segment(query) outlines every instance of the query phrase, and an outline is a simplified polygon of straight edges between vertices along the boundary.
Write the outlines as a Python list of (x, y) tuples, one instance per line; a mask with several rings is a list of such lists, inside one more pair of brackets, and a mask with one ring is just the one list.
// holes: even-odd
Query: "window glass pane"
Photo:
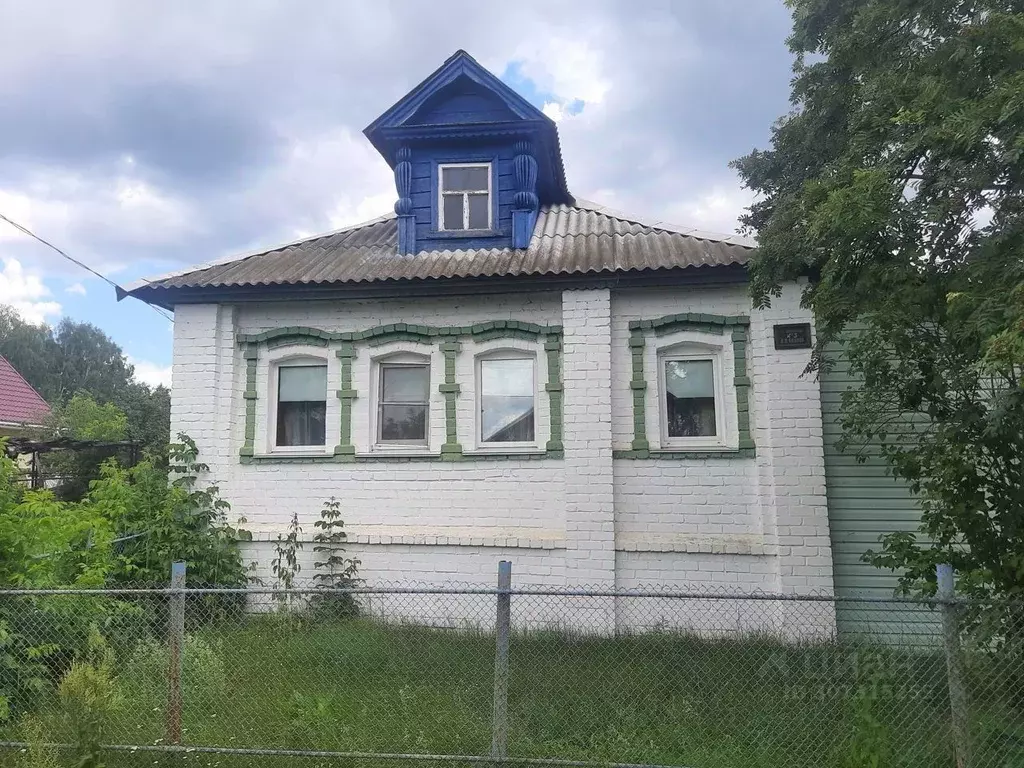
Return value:
[(484, 395), (481, 399), (481, 437), (483, 442), (525, 442), (534, 440), (534, 398), (518, 397), (488, 396)]
[(442, 229), (447, 230), (460, 230), (464, 229), (463, 212), (463, 196), (459, 194), (457, 195), (443, 195), (443, 208)]
[(713, 368), (712, 361), (669, 361), (665, 362), (666, 413), (668, 438), (715, 436), (717, 432), (715, 406)]
[(278, 398), (280, 402), (325, 401), (326, 397), (326, 366), (281, 366), (279, 370), (279, 389)]
[(381, 404), (379, 411), (379, 440), (384, 441), (426, 441), (427, 405), (393, 405)]
[(469, 229), (487, 229), (489, 225), (489, 195), (485, 194), (474, 194), (469, 196)]
[(516, 358), (514, 359), (481, 360), (481, 385), (483, 394), (490, 396), (500, 395), (515, 396), (528, 396), (532, 398), (534, 391), (534, 358)]
[(689, 360), (685, 361), (666, 361), (666, 388), (668, 392), (677, 397), (714, 397), (713, 364), (710, 360)]
[(326, 402), (312, 402), (286, 401), (278, 404), (277, 421), (277, 436), (276, 445), (281, 446), (308, 446), (325, 445)]
[(480, 167), (464, 167), (442, 168), (442, 191), (448, 192), (453, 191), (488, 191), (489, 167), (482, 166)]
[(481, 361), (481, 438), (483, 442), (530, 442), (535, 439), (534, 418), (534, 361), (530, 358)]
[(381, 401), (392, 403), (425, 403), (428, 399), (428, 368), (424, 365), (417, 365), (381, 364)]

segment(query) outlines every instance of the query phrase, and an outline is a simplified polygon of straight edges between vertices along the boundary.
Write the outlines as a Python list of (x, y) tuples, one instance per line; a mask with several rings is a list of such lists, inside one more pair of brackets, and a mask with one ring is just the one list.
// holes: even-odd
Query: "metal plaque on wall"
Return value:
[(777, 324), (773, 326), (775, 347), (777, 350), (800, 349), (812, 347), (810, 323), (798, 323), (796, 324)]

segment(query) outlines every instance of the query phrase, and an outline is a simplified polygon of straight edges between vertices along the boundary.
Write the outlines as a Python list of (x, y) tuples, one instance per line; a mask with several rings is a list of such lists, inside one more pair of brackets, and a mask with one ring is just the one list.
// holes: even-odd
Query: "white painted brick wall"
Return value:
[(757, 500), (758, 480), (754, 459), (699, 459), (683, 462), (674, 459), (653, 461), (616, 460), (614, 468), (615, 483), (616, 534), (619, 543), (638, 540), (659, 540), (664, 544), (676, 536), (686, 542), (694, 537), (745, 537), (751, 541), (763, 542), (762, 527)]
[[(627, 587), (645, 584), (727, 585), (736, 589), (831, 590), (831, 558), (825, 500), (818, 387), (814, 378), (802, 377), (807, 351), (775, 352), (771, 323), (810, 320), (799, 306), (799, 287), (790, 285), (769, 311), (751, 312), (745, 286), (615, 291), (605, 289), (444, 299), (179, 306), (175, 321), (172, 428), (192, 435), (224, 496), (260, 540), (247, 547), (267, 568), (273, 540), (296, 511), (309, 539), (322, 502), (333, 494), (341, 500), (347, 527), (366, 580), (493, 584), (498, 560), (513, 559), (516, 584), (588, 584)], [(245, 365), (234, 336), (282, 326), (303, 325), (334, 331), (355, 331), (386, 323), (465, 325), (495, 318), (563, 325), (564, 459), (447, 463), (387, 462), (360, 464), (239, 464), (238, 451), (243, 442)], [(751, 379), (751, 425), (758, 457), (641, 461), (612, 458), (612, 449), (629, 449), (633, 422), (628, 321), (686, 312), (751, 315), (748, 368)], [(466, 450), (472, 448), (475, 407), (472, 357), (477, 345), (467, 342), (459, 359), (459, 438)], [(361, 346), (353, 367), (354, 387), (361, 393), (354, 406), (353, 435), (357, 445), (368, 443), (369, 350)], [(538, 392), (538, 433), (546, 441), (549, 421), (547, 392)], [(328, 353), (331, 391), (339, 386), (340, 369), (331, 349)], [(538, 381), (546, 382), (546, 355), (537, 347)], [(260, 401), (257, 436), (266, 434), (266, 413)], [(641, 621), (613, 608), (619, 626)], [(594, 605), (599, 624), (607, 625), (607, 605)]]
[(231, 436), (233, 425), (242, 419), (244, 409), (233, 368), (236, 361), (233, 338), (234, 308), (229, 306), (205, 305), (183, 305), (175, 309), (172, 378), (171, 437), (184, 431), (197, 442), (203, 460), (216, 471), (237, 462), (237, 446), (232, 456), (233, 443)]
[(565, 485), (568, 583), (579, 585), (610, 586), (614, 585), (614, 487), (611, 436), (611, 394), (608, 386), (611, 374), (611, 297), (609, 289), (567, 291), (563, 293), (562, 321), (564, 333), (563, 350)]
[(780, 588), (786, 592), (833, 591), (831, 549), (826, 500), (819, 384), (816, 379), (803, 373), (810, 359), (810, 350), (779, 351), (774, 349), (772, 325), (776, 323), (811, 322), (811, 313), (800, 306), (801, 285), (788, 284), (769, 309), (751, 314), (750, 367), (756, 393), (754, 401), (754, 439), (758, 448), (759, 496), (766, 533), (775, 539), (779, 554), (778, 561)]
[[(640, 537), (667, 549), (674, 539), (682, 552), (718, 550), (762, 552), (770, 556), (771, 572), (758, 571), (757, 588), (790, 592), (832, 590), (832, 571), (824, 481), (819, 389), (815, 377), (802, 375), (809, 358), (809, 350), (775, 351), (772, 325), (778, 322), (812, 322), (811, 314), (799, 306), (800, 286), (792, 284), (764, 311), (752, 311), (745, 285), (710, 288), (640, 290), (617, 292), (613, 304), (613, 416), (615, 448), (629, 448), (633, 433), (631, 392), (632, 362), (627, 342), (629, 321), (680, 313), (749, 314), (751, 318), (747, 353), (748, 373), (751, 379), (751, 429), (757, 449), (756, 459), (727, 458), (680, 461), (616, 461), (616, 533), (620, 550)], [(687, 557), (671, 553), (656, 559), (665, 569), (645, 575), (653, 583), (677, 583), (688, 571)], [(702, 576), (708, 583), (737, 571), (733, 555), (701, 560)], [(647, 409), (658, 409), (657, 389), (649, 384)], [(657, 338), (648, 338), (648, 346), (658, 344)], [(619, 584), (626, 584), (629, 578), (619, 575)]]

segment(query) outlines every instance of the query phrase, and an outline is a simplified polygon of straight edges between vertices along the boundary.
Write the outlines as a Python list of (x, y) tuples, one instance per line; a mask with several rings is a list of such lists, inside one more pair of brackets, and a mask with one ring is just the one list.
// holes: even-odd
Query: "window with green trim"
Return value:
[(662, 360), (665, 431), (668, 441), (692, 438), (703, 438), (716, 437), (721, 419), (718, 415), (718, 399), (716, 395), (716, 373), (714, 360), (695, 357), (668, 357)]
[(426, 445), (428, 441), (429, 397), (429, 363), (391, 362), (381, 362), (379, 366), (377, 417), (377, 443), (383, 445)]
[(535, 416), (536, 388), (535, 357), (516, 352), (492, 353), (478, 359), (478, 390), (479, 438), (481, 446), (536, 446), (536, 420)]
[(651, 444), (662, 450), (722, 450), (737, 445), (735, 391), (731, 361), (732, 347), (726, 339), (684, 332), (665, 339), (668, 343), (657, 347), (648, 362), (654, 369), (646, 368), (647, 381), (655, 383), (656, 396), (647, 397), (646, 409), (651, 420), (656, 418), (656, 426), (647, 420), (649, 438), (654, 437)]
[(277, 366), (276, 431), (275, 447), (307, 447), (324, 446), (326, 441), (326, 399), (327, 365), (291, 364), (286, 363)]

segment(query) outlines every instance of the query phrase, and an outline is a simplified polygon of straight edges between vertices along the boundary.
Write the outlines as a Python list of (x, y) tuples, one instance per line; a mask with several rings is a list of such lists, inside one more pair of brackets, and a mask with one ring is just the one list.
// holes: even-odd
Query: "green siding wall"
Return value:
[[(842, 393), (856, 384), (842, 353), (842, 346), (836, 345), (829, 350), (828, 357), (836, 362), (835, 367), (820, 376), (821, 385), (826, 486), (833, 554), (836, 595), (847, 597), (892, 597), (897, 581), (896, 575), (863, 562), (860, 557), (869, 549), (878, 549), (880, 534), (892, 531), (917, 529), (919, 515), (918, 507), (905, 485), (886, 474), (885, 463), (876, 451), (867, 451), (868, 459), (865, 463), (858, 462), (854, 452), (839, 452), (835, 443), (841, 435), (839, 420)], [(868, 624), (877, 624), (876, 630), (888, 634), (899, 631), (898, 627), (911, 617), (899, 616), (892, 606), (867, 607), (854, 604), (838, 604), (837, 621), (841, 633), (859, 633), (871, 628)]]

